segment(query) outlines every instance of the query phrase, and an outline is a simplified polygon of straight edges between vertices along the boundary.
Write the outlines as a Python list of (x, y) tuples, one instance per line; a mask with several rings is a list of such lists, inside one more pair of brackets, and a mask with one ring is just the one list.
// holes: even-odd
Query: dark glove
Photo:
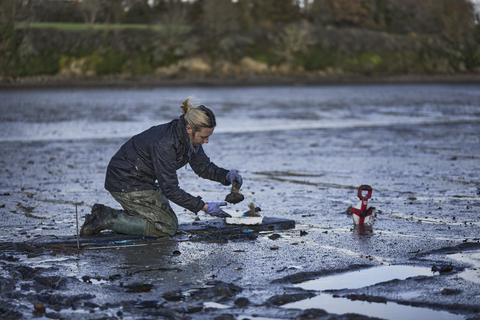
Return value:
[(208, 207), (206, 213), (212, 216), (223, 218), (226, 217), (231, 217), (231, 215), (223, 211), (220, 207), (221, 206), (225, 206), (228, 204), (225, 202), (207, 202)]
[(235, 180), (237, 181), (237, 187), (239, 190), (243, 182), (242, 179), (241, 175), (238, 174), (238, 173), (231, 171), (226, 175), (226, 180), (230, 182), (232, 185)]

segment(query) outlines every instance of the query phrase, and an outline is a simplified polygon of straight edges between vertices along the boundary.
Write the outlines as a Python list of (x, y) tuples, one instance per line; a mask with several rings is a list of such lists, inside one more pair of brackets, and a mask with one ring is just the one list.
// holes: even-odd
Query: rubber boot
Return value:
[(100, 231), (107, 229), (114, 225), (116, 217), (113, 212), (113, 209), (102, 204), (94, 204), (91, 214), (86, 214), (85, 221), (81, 228), (80, 232), (80, 236), (84, 237), (94, 235), (100, 233)]
[(116, 209), (113, 213), (117, 215), (114, 225), (109, 229), (116, 232), (125, 234), (141, 236), (145, 236), (147, 232), (147, 221), (139, 217), (129, 215), (122, 211), (116, 211)]

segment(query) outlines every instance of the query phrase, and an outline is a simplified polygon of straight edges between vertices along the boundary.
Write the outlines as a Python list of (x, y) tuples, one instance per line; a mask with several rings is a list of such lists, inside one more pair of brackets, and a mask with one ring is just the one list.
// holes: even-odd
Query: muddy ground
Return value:
[[(480, 183), (478, 175), (480, 152), (480, 85), (431, 85), (391, 85), (245, 88), (63, 89), (20, 89), (0, 91), (0, 267), (0, 319), (364, 319), (480, 319)], [(295, 220), (295, 229), (243, 232), (214, 230), (198, 233), (181, 230), (174, 238), (116, 244), (84, 245), (80, 250), (52, 240), (76, 234), (76, 210), (80, 223), (95, 202), (118, 206), (103, 188), (104, 173), (110, 157), (133, 134), (179, 115), (179, 101), (193, 93), (216, 112), (218, 127), (205, 149), (213, 162), (243, 174), (245, 201), (230, 208), (244, 210), (251, 201), (261, 208), (264, 216)], [(230, 189), (196, 177), (189, 167), (178, 171), (181, 188), (208, 201), (224, 200)], [(356, 228), (346, 208), (357, 202), (357, 188), (364, 183), (373, 186), (372, 206), (376, 207), (373, 227)], [(198, 217), (173, 204), (183, 226), (214, 221), (202, 214)], [(309, 281), (333, 280), (326, 284)]]

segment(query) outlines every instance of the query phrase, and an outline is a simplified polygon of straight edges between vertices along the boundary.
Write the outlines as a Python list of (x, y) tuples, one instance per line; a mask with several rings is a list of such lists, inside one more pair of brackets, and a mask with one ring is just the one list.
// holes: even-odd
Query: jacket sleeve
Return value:
[(200, 146), (197, 151), (191, 155), (190, 164), (195, 173), (202, 178), (207, 179), (218, 182), (226, 186), (230, 185), (230, 182), (226, 180), (226, 175), (230, 171), (219, 167), (212, 162), (205, 153), (202, 146)]
[(177, 162), (176, 161), (176, 150), (172, 144), (159, 142), (154, 144), (152, 152), (152, 159), (155, 172), (160, 189), (167, 199), (182, 207), (183, 207), (195, 213), (201, 210), (205, 204), (201, 199), (201, 197), (195, 197), (180, 188), (176, 171)]

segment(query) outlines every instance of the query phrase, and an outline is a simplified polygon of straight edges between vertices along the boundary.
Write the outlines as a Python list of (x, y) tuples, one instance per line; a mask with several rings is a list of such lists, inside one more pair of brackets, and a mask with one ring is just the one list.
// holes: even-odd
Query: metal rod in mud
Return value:
[(75, 204), (76, 218), (76, 223), (77, 239), (77, 249), (80, 249), (79, 244), (79, 239), (78, 224), (78, 213), (77, 206), (79, 205)]

